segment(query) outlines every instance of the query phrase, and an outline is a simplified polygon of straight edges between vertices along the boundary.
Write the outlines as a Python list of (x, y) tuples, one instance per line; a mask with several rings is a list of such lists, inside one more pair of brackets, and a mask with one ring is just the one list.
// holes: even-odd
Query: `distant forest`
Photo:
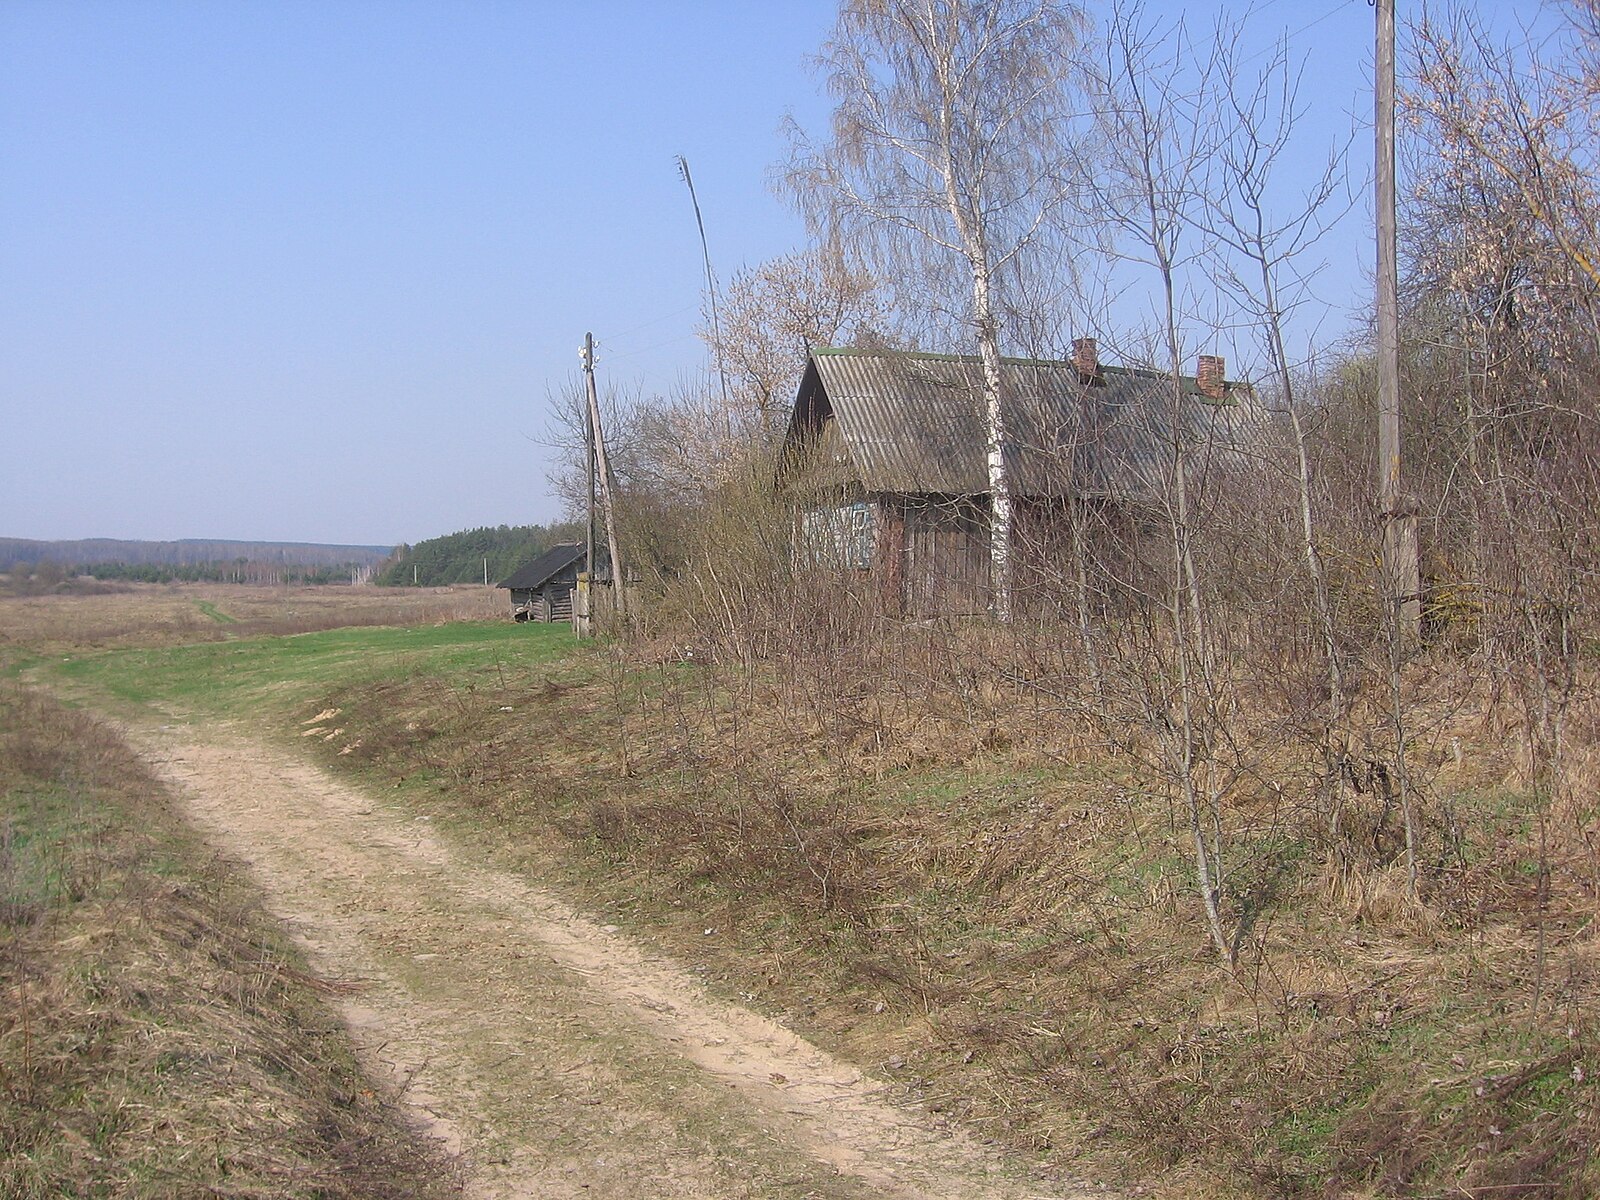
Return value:
[[(258, 584), (353, 584), (367, 582), (373, 568), (369, 564), (317, 567), (241, 559), (237, 560), (174, 565), (149, 563), (104, 562), (76, 565), (70, 572), (75, 575), (92, 577), (99, 580), (158, 583), (181, 582), (212, 582)], [(50, 562), (33, 567), (35, 577), (47, 575)]]
[(216, 582), (258, 584), (345, 584), (370, 582), (391, 586), (437, 586), (483, 582), (486, 566), (489, 583), (495, 583), (557, 543), (580, 540), (585, 534), (580, 523), (481, 527), (394, 548), (190, 539), (168, 542), (95, 539), (62, 542), (0, 537), (0, 573), (6, 574), (12, 587), (22, 584), (29, 591), (54, 590), (77, 576), (110, 582)]
[(108, 581), (157, 583), (180, 582), (223, 582), (259, 584), (321, 584), (366, 582), (377, 565), (391, 553), (388, 547), (193, 539), (174, 541), (144, 541), (113, 539), (87, 539), (62, 542), (0, 537), (0, 570), (9, 575), (11, 584), (28, 583), (32, 590), (49, 590), (76, 576)]
[(582, 540), (585, 528), (574, 521), (548, 525), (496, 526), (466, 530), (399, 547), (373, 576), (374, 583), (391, 586), (436, 586), (484, 581), (485, 574), (492, 585), (557, 543)]
[(133, 566), (149, 564), (174, 567), (216, 566), (244, 563), (270, 564), (279, 567), (337, 568), (347, 577), (352, 566), (373, 566), (387, 558), (393, 547), (198, 539), (150, 541), (105, 538), (55, 541), (0, 537), (0, 570), (11, 570), (14, 566), (50, 562), (83, 574), (89, 565), (115, 564)]

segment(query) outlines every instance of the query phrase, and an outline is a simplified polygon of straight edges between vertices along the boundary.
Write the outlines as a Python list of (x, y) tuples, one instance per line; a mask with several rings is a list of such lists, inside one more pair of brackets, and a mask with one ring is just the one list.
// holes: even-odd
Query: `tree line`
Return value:
[(294, 567), (326, 567), (345, 570), (353, 566), (369, 566), (382, 560), (390, 551), (385, 547), (198, 539), (155, 541), (100, 538), (76, 540), (46, 541), (16, 538), (0, 538), (0, 571), (49, 561), (67, 568), (79, 568), (87, 564), (149, 564), (183, 566), (235, 563), (244, 561)]
[(72, 589), (86, 579), (109, 583), (148, 583), (205, 582), (262, 585), (316, 586), (365, 583), (372, 569), (369, 563), (351, 563), (334, 566), (315, 566), (244, 558), (184, 563), (130, 562), (120, 561), (64, 563), (48, 557), (36, 561), (12, 563), (5, 575), (8, 590), (36, 594)]
[(401, 545), (378, 569), (372, 581), (383, 586), (442, 586), (481, 582), (497, 583), (557, 543), (584, 540), (584, 527), (575, 522), (554, 522), (548, 525), (538, 524), (474, 528), (428, 539), (413, 545)]
[[(177, 565), (169, 564), (109, 562), (83, 564), (75, 568), (75, 573), (101, 580), (154, 583), (187, 582), (211, 582), (253, 584), (318, 585), (351, 584), (365, 579), (371, 568), (369, 564), (348, 564), (337, 566), (306, 566), (242, 559)], [(46, 565), (41, 563), (34, 572), (37, 577)]]

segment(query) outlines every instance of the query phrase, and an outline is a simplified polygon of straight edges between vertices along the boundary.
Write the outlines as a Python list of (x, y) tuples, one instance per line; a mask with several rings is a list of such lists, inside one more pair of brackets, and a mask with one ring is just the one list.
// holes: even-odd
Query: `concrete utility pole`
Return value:
[(600, 498), (606, 529), (614, 600), (619, 619), (626, 624), (625, 578), (617, 540), (613, 498), (613, 482), (609, 469), (594, 373), (595, 362), (593, 336), (588, 333), (580, 353), (586, 378), (589, 442), (591, 450), (591, 498), (589, 532), (589, 571), (591, 584), (594, 578), (594, 538), (593, 499), (594, 479), (598, 476)]
[(594, 401), (587, 399), (594, 394), (594, 364), (593, 341), (592, 334), (586, 334), (586, 342), (579, 352), (586, 378), (586, 403), (584, 423), (587, 482), (586, 569), (592, 585), (596, 561), (596, 483), (595, 428), (590, 406)]
[(1399, 384), (1399, 326), (1396, 222), (1395, 87), (1395, 25), (1394, 0), (1375, 0), (1376, 24), (1375, 168), (1377, 239), (1377, 365), (1378, 381), (1377, 494), (1381, 533), (1381, 572), (1386, 601), (1392, 604), (1401, 635), (1413, 639), (1420, 636), (1420, 589), (1415, 502), (1402, 492)]
[(720, 328), (715, 280), (710, 258), (704, 223), (686, 156), (679, 155), (676, 160), (682, 177), (689, 191), (701, 243), (707, 295), (713, 330), (713, 339), (722, 397), (724, 421), (731, 421), (731, 408), (725, 364), (724, 345)]

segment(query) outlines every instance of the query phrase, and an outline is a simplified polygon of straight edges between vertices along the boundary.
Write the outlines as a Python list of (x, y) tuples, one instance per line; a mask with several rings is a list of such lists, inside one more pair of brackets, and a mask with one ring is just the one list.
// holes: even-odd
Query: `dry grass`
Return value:
[[(338, 707), (340, 735), (314, 744), (338, 765), (372, 771), (497, 854), (569, 885), (621, 921), (646, 927), (737, 995), (785, 1016), (983, 1133), (1169, 1196), (1586, 1196), (1599, 1193), (1593, 1012), (1600, 993), (1600, 810), (1600, 687), (1580, 679), (1566, 713), (1567, 746), (1560, 786), (1531, 785), (1530, 729), (1516, 679), (1486, 677), (1448, 652), (1421, 657), (1405, 674), (1406, 744), (1421, 843), (1419, 895), (1409, 892), (1398, 809), (1384, 782), (1398, 751), (1371, 677), (1357, 696), (1349, 776), (1331, 793), (1304, 726), (1315, 673), (1298, 663), (1248, 662), (1235, 690), (1222, 809), (1230, 914), (1248, 913), (1235, 970), (1220, 967), (1199, 917), (1185, 823), (1148, 731), (1137, 719), (1108, 720), (1084, 673), (1060, 630), (887, 623), (863, 609), (768, 658), (751, 640), (669, 638), (586, 655), (581, 664), (479, 662), (460, 677), (410, 674), (320, 691), (284, 719), (286, 736), (324, 708)], [(116, 637), (174, 639), (203, 601), (238, 617), (221, 598), (187, 594), (184, 614), (142, 600)], [(764, 629), (779, 643), (789, 630), (777, 613)], [(263, 609), (260, 629), (288, 625)]]
[(104, 648), (170, 645), (268, 635), (285, 635), (356, 626), (428, 624), (449, 621), (487, 619), (506, 615), (505, 592), (468, 584), (450, 588), (304, 587), (261, 587), (219, 584), (133, 584), (108, 593), (0, 597), (0, 668), (27, 655), (71, 653)]
[[(1555, 803), (1535, 804), (1518, 769), (1514, 709), (1447, 659), (1419, 664), (1407, 684), (1425, 862), (1421, 897), (1408, 895), (1393, 808), (1374, 786), (1349, 791), (1336, 830), (1279, 708), (1263, 701), (1248, 762), (1225, 806), (1232, 906), (1255, 905), (1231, 972), (1209, 950), (1192, 881), (1186, 827), (1134, 736), (1097, 735), (1071, 697), (1040, 682), (1043, 648), (984, 629), (888, 628), (876, 647), (787, 656), (758, 669), (682, 664), (670, 642), (603, 656), (602, 666), (480, 692), (468, 702), (436, 680), (399, 680), (316, 699), (341, 708), (343, 762), (409, 781), (420, 805), (459, 817), (490, 843), (567, 877), (597, 905), (648, 926), (739, 994), (780, 1012), (986, 1134), (1173, 1195), (1427, 1195), (1581, 1197), (1600, 1192), (1600, 1169), (1585, 1149), (1600, 1137), (1594, 1014), (1599, 995), (1595, 793), (1573, 788)], [(1573, 707), (1574, 731), (1600, 719), (1592, 700)], [(1379, 762), (1386, 748), (1374, 721), (1362, 748)]]
[(0, 692), (0, 996), (0, 1196), (23, 1198), (60, 1196), (437, 1197), (457, 1193), (451, 1166), (401, 1125), (391, 1097), (377, 1095), (358, 1070), (342, 1028), (317, 996), (331, 986), (304, 975), (294, 954), (226, 867), (212, 864), (177, 824), (162, 793), (116, 738), (87, 718), (7, 685)]

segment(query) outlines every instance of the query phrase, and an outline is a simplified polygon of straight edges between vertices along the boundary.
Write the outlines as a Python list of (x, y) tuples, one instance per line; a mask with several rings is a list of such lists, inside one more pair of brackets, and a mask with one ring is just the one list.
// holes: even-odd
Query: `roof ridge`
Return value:
[[(813, 347), (810, 352), (813, 357), (899, 358), (938, 362), (981, 363), (979, 356), (922, 351), (899, 350), (886, 348), (842, 347)], [(1105, 364), (1098, 365), (1098, 373), (1155, 380), (1170, 379), (1170, 373), (1156, 368)], [(1001, 364), (1007, 366), (1029, 366), (1077, 370), (1076, 363), (1071, 360), (1001, 356)], [(1199, 393), (1199, 383), (1196, 375), (1180, 374), (1180, 387), (1211, 404), (1229, 404), (1228, 398), (1216, 399)], [(1224, 379), (1223, 384), (1227, 391), (1250, 387), (1244, 380)]]
[[(856, 357), (887, 357), (910, 358), (934, 361), (981, 363), (981, 356), (937, 352), (900, 350), (885, 348), (841, 347), (813, 347), (810, 352), (814, 356)], [(1055, 360), (1002, 355), (1001, 362), (1006, 365), (1068, 366), (1073, 365), (1067, 360)]]

